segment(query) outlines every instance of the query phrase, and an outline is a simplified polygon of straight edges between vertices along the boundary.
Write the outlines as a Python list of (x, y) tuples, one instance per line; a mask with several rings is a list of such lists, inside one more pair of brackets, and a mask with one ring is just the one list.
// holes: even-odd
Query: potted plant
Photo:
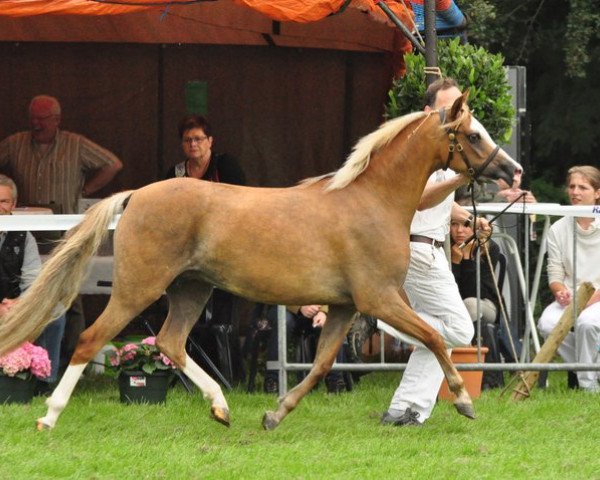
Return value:
[(46, 350), (29, 342), (25, 342), (18, 348), (0, 358), (0, 404), (11, 403), (29, 403), (33, 397), (36, 383), (38, 379), (45, 379), (51, 374), (51, 364)]
[(121, 403), (165, 403), (167, 390), (172, 377), (172, 373), (175, 367), (172, 361), (158, 350), (155, 344), (155, 337), (148, 337), (139, 342), (127, 343), (120, 348), (109, 353), (109, 360), (111, 365), (117, 368), (119, 373), (118, 378)]

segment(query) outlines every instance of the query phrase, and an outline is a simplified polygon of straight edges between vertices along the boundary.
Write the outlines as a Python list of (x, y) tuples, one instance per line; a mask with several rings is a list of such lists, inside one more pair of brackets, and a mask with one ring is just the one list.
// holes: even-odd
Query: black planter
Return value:
[(127, 404), (136, 403), (147, 403), (152, 404), (165, 403), (167, 391), (172, 377), (172, 373), (168, 371), (158, 371), (152, 374), (148, 374), (142, 371), (122, 371), (119, 375), (118, 379), (120, 395), (120, 401)]
[(11, 377), (3, 375), (0, 375), (0, 404), (7, 404), (16, 403), (23, 404), (30, 403), (34, 395), (35, 386), (37, 382), (37, 378), (33, 376), (26, 380), (16, 377)]

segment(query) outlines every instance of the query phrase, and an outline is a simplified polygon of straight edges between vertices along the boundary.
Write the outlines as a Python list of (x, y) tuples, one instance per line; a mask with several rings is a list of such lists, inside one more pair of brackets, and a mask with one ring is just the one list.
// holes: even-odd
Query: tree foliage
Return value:
[(526, 63), (546, 36), (544, 31), (555, 22), (549, 24), (548, 20), (554, 18), (558, 24), (553, 26), (552, 44), (546, 44), (550, 49), (553, 43), (562, 46), (563, 63), (566, 67), (565, 73), (569, 77), (585, 77), (595, 44), (600, 38), (600, 6), (598, 0), (474, 0), (458, 2), (470, 20), (469, 34), (472, 41), (492, 50), (501, 45), (506, 56), (514, 59), (515, 63), (521, 64)]
[[(514, 115), (509, 88), (506, 78), (503, 55), (499, 54), (492, 54), (483, 48), (468, 44), (463, 46), (457, 39), (438, 42), (439, 67), (443, 75), (454, 78), (463, 89), (470, 88), (469, 105), (477, 119), (484, 125), (492, 137), (507, 142), (511, 133), (511, 121)], [(424, 56), (417, 54), (410, 54), (405, 57), (407, 72), (405, 76), (395, 81), (389, 93), (389, 99), (386, 108), (386, 117), (391, 118), (421, 109), (426, 86), (424, 69), (425, 63)]]
[(577, 164), (598, 164), (598, 151), (600, 147), (600, 130), (596, 127), (600, 122), (600, 86), (596, 80), (600, 72), (600, 0), (455, 0), (469, 18), (468, 34), (469, 42), (503, 54), (508, 65), (524, 65), (527, 70), (527, 118), (531, 125), (530, 157), (519, 159), (529, 167), (527, 177), (563, 187), (567, 168)]

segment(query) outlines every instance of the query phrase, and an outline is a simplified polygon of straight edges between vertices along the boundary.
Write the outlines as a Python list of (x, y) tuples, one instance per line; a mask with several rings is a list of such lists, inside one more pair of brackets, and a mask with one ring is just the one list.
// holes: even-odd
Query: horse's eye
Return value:
[(467, 136), (469, 142), (473, 144), (477, 143), (481, 140), (481, 136), (477, 133), (472, 133)]

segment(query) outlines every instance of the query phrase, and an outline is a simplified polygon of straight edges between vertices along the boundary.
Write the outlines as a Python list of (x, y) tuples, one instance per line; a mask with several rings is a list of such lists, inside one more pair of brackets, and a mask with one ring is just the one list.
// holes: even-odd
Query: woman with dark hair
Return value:
[[(548, 234), (548, 276), (549, 286), (555, 300), (544, 310), (539, 320), (538, 327), (543, 337), (548, 337), (560, 319), (565, 309), (572, 302), (574, 277), (576, 273), (577, 288), (584, 282), (592, 282), (595, 291), (574, 323), (574, 332), (569, 332), (565, 339), (559, 347), (558, 352), (566, 363), (596, 363), (600, 360), (598, 351), (600, 336), (600, 217), (577, 217), (575, 223), (571, 217), (563, 217), (552, 225)], [(567, 192), (571, 205), (600, 205), (600, 170), (592, 166), (574, 166), (567, 172)], [(580, 389), (600, 394), (599, 371), (578, 371), (577, 376)], [(577, 243), (577, 265), (574, 269), (572, 254), (574, 236)]]
[(242, 185), (246, 183), (244, 172), (234, 158), (226, 154), (212, 152), (213, 139), (211, 126), (203, 116), (192, 114), (184, 117), (179, 124), (178, 129), (183, 152), (186, 159), (172, 167), (167, 173), (165, 178), (184, 177), (190, 177), (209, 181)]

